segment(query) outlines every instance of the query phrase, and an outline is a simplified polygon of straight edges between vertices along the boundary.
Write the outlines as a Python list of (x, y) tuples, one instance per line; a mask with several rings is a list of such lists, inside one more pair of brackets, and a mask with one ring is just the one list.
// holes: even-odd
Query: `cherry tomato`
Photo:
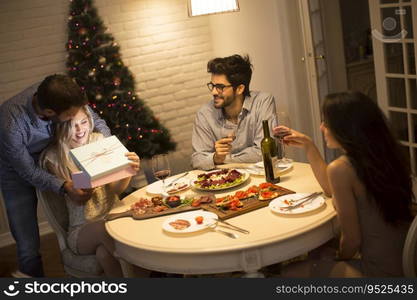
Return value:
[(248, 193), (243, 191), (237, 191), (235, 194), (236, 197), (240, 199), (243, 199), (248, 197)]
[(252, 187), (248, 188), (247, 193), (250, 194), (257, 194), (259, 192), (259, 188), (256, 186), (250, 186)]
[(264, 198), (272, 198), (270, 197), (274, 194), (273, 193), (269, 191), (264, 191), (266, 192), (261, 192), (261, 196)]
[(265, 183), (261, 183), (259, 186), (260, 189), (266, 189), (272, 186), (273, 186), (273, 184), (266, 182)]
[(191, 204), (192, 207), (196, 207), (200, 206), (201, 202), (199, 199), (195, 199)]

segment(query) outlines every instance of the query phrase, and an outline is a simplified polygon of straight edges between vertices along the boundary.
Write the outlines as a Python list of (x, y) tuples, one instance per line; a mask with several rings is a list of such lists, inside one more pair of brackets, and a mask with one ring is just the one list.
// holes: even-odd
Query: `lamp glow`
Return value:
[(188, 0), (188, 13), (190, 17), (197, 16), (222, 13), (229, 12), (236, 12), (240, 10), (239, 7), (238, 0)]

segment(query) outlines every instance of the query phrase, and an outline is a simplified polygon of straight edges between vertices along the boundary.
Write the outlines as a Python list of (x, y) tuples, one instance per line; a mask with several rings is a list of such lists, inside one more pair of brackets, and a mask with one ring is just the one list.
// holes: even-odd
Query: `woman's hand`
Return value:
[[(110, 188), (112, 192), (118, 195), (122, 193), (127, 187), (129, 184), (132, 177), (133, 176), (131, 176), (121, 179), (121, 180), (110, 183)], [(140, 159), (138, 155), (134, 152), (129, 152), (124, 155), (130, 160), (130, 165), (132, 169), (136, 172), (138, 172), (140, 168)]]
[(124, 155), (132, 162), (130, 162), (130, 166), (137, 172), (139, 171), (140, 167), (140, 159), (138, 155), (134, 152), (129, 152)]
[(94, 191), (94, 188), (90, 189), (75, 189), (71, 180), (69, 180), (64, 183), (64, 188), (67, 195), (71, 201), (78, 205), (83, 205), (91, 198)]
[(312, 145), (313, 144), (312, 139), (308, 136), (302, 133), (284, 126), (278, 126), (274, 128), (273, 129), (273, 135), (276, 137), (281, 138), (284, 144), (287, 145), (305, 149)]
[(323, 190), (326, 195), (332, 195), (332, 191), (329, 184), (327, 173), (327, 164), (322, 157), (318, 149), (310, 137), (302, 133), (287, 127), (283, 126), (278, 126), (273, 129), (273, 135), (277, 137), (282, 139), (283, 143), (286, 145), (292, 146), (304, 149), (306, 153), (307, 157), (312, 169), (315, 176)]

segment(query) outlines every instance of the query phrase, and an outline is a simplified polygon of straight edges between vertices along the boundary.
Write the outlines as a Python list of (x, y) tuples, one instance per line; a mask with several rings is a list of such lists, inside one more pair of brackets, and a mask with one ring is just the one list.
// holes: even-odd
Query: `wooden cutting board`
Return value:
[(185, 206), (176, 208), (169, 208), (166, 210), (159, 212), (154, 212), (150, 211), (143, 214), (134, 214), (132, 210), (130, 209), (126, 211), (119, 213), (108, 214), (104, 219), (105, 221), (109, 221), (125, 217), (130, 217), (137, 220), (142, 220), (157, 217), (162, 216), (179, 213), (189, 211), (195, 210), (202, 209), (202, 207), (194, 207), (187, 205), (189, 206)]
[(216, 207), (215, 203), (201, 205), (206, 210), (215, 213), (221, 220), (225, 220), (260, 208), (268, 206), (271, 201), (281, 196), (295, 193), (294, 191), (284, 188), (280, 186), (280, 190), (276, 192), (279, 193), (277, 197), (266, 200), (260, 200), (256, 197), (252, 197), (245, 200), (241, 200), (244, 206), (236, 210), (224, 210)]

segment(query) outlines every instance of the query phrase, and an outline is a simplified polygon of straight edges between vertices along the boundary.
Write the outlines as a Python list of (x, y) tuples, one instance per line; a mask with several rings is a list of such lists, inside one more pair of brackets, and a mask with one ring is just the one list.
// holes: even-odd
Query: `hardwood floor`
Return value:
[[(43, 261), (45, 276), (48, 277), (69, 277), (65, 274), (61, 260), (59, 247), (58, 242), (54, 233), (50, 233), (41, 237), (41, 253)], [(11, 272), (15, 270), (17, 266), (16, 248), (15, 244), (7, 247), (0, 248), (0, 277), (10, 277)]]

